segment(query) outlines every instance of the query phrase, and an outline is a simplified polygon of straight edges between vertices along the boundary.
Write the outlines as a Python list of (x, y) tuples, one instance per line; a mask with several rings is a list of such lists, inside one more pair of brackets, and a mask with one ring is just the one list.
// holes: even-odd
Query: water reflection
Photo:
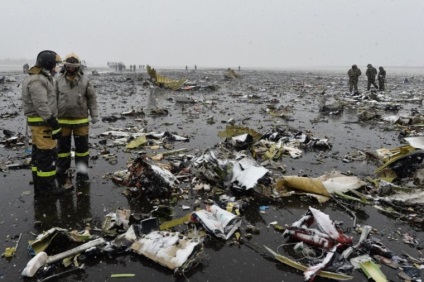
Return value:
[(75, 229), (83, 229), (90, 220), (92, 215), (91, 212), (90, 187), (90, 182), (77, 180), (74, 190), (63, 195), (55, 196), (34, 197), (34, 216), (35, 220), (34, 227), (40, 231), (43, 231), (55, 227)]

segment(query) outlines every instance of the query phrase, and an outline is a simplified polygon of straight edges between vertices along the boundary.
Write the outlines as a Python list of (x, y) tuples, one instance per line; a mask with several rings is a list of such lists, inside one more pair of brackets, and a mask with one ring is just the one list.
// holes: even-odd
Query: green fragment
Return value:
[(285, 231), (285, 228), (283, 226), (276, 224), (274, 224), (272, 225), (275, 230), (281, 232)]
[(124, 278), (135, 277), (135, 274), (111, 274), (111, 278)]

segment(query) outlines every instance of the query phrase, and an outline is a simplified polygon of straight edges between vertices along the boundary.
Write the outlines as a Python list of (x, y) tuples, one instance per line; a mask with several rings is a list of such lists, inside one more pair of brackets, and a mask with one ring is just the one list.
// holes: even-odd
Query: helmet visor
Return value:
[(64, 61), (64, 65), (66, 66), (75, 67), (79, 67), (80, 65), (80, 63), (78, 59), (74, 57), (70, 57), (68, 58)]

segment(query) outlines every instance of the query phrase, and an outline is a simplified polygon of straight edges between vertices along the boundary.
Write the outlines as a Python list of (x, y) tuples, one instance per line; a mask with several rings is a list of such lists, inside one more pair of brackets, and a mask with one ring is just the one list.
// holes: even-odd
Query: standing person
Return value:
[(382, 66), (380, 66), (379, 69), (378, 75), (379, 89), (380, 91), (384, 91), (385, 89), (385, 82), (386, 72)]
[(29, 64), (27, 63), (26, 62), (23, 66), (23, 73), (26, 74), (28, 73), (29, 69)]
[[(348, 71), (349, 83), (349, 91), (351, 95), (357, 95), (359, 94), (358, 89), (358, 81), (359, 77), (361, 74), (361, 70), (354, 64), (350, 70)], [(353, 94), (352, 92), (353, 88), (355, 92)]]
[(46, 50), (39, 53), (36, 60), (36, 64), (28, 71), (29, 75), (24, 79), (22, 87), (22, 106), (30, 128), (32, 137), (32, 152), (31, 159), (34, 188), (34, 196), (39, 198), (64, 192), (64, 189), (57, 188), (56, 179), (56, 169), (57, 153), (56, 149), (57, 141), (61, 136), (61, 129), (56, 117), (58, 112), (56, 91), (55, 93), (53, 76), (58, 62), (62, 62), (60, 56), (54, 51)]
[(94, 124), (98, 122), (98, 117), (97, 100), (93, 85), (80, 69), (81, 62), (77, 54), (71, 53), (66, 56), (64, 62), (64, 67), (57, 79), (56, 90), (58, 98), (58, 119), (62, 129), (62, 138), (59, 139), (58, 146), (58, 160), (57, 167), (58, 181), (60, 185), (73, 183), (70, 178), (71, 174), (69, 170), (71, 163), (71, 138), (73, 137), (75, 148), (75, 162), (77, 174), (77, 180), (88, 181), (89, 143), (89, 115), (91, 118), (91, 123)]
[(377, 90), (378, 88), (378, 87), (375, 82), (375, 79), (377, 74), (377, 70), (370, 64), (368, 64), (367, 67), (366, 75), (367, 77), (367, 90), (370, 90), (371, 83)]

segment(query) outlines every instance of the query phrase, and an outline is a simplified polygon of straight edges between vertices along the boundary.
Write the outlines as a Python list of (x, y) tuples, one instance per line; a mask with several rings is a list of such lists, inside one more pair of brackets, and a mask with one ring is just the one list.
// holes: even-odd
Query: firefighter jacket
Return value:
[(56, 86), (58, 105), (58, 119), (61, 126), (72, 125), (88, 125), (88, 117), (94, 118), (98, 118), (97, 100), (93, 85), (91, 83), (88, 78), (79, 72), (75, 76), (72, 80), (66, 78), (66, 73), (60, 73), (56, 80)]
[(49, 71), (43, 69), (34, 65), (29, 71), (29, 75), (24, 79), (22, 87), (22, 104), (24, 113), (28, 118), (28, 125), (46, 125), (45, 121), (49, 119), (52, 116), (57, 116), (57, 102), (56, 93), (54, 87), (54, 81)]

